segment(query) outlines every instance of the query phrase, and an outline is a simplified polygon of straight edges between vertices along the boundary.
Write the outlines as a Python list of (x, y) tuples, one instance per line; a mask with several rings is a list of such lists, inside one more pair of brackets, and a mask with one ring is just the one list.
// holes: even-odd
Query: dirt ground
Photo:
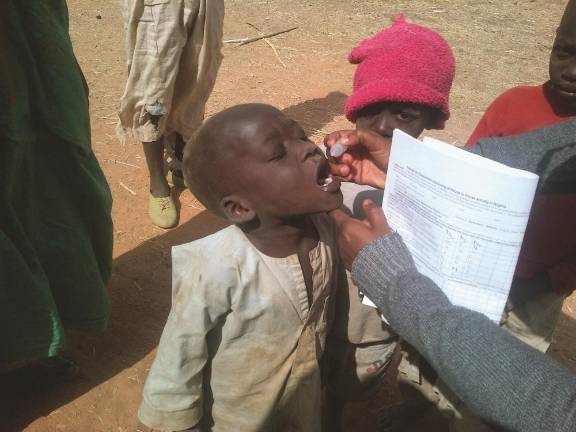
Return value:
[[(546, 80), (548, 55), (564, 2), (556, 0), (513, 1), (509, 0), (384, 1), (368, 0), (226, 0), (225, 39), (254, 36), (257, 32), (246, 23), (252, 23), (266, 33), (298, 25), (297, 30), (271, 39), (279, 56), (263, 41), (240, 47), (224, 46), (224, 59), (214, 92), (207, 108), (207, 116), (233, 104), (254, 101), (272, 103), (303, 124), (315, 141), (320, 141), (323, 132), (350, 126), (342, 114), (345, 98), (350, 93), (353, 68), (346, 60), (347, 52), (361, 40), (388, 26), (393, 15), (403, 11), (409, 20), (428, 26), (442, 33), (453, 47), (457, 60), (457, 73), (451, 99), (452, 116), (445, 130), (430, 134), (451, 143), (463, 143), (491, 100), (510, 86), (538, 84)], [(115, 135), (115, 114), (125, 81), (125, 54), (118, 0), (69, 0), (72, 37), (78, 59), (89, 83), (94, 149), (107, 176), (115, 200), (113, 212), (115, 226), (114, 269), (110, 287), (112, 314), (109, 330), (99, 338), (71, 338), (71, 347), (82, 368), (80, 377), (72, 382), (58, 385), (16, 374), (0, 392), (5, 415), (0, 415), (0, 431), (61, 432), (91, 431), (114, 432), (134, 431), (142, 387), (170, 306), (170, 247), (211, 233), (223, 226), (222, 222), (202, 209), (188, 191), (180, 193), (181, 215), (179, 227), (166, 231), (152, 227), (147, 216), (148, 193), (147, 173), (140, 145), (136, 142), (120, 145)], [(565, 302), (563, 315), (558, 326), (551, 354), (576, 372), (576, 300), (575, 295)]]

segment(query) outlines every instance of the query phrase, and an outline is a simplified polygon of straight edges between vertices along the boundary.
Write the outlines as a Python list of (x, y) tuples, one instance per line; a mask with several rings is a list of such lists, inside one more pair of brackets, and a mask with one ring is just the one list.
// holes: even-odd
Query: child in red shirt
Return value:
[[(576, 231), (573, 226), (576, 219), (576, 197), (572, 194), (556, 194), (544, 196), (538, 196), (535, 200), (515, 274), (509, 301), (510, 308), (507, 312), (502, 325), (515, 336), (543, 352), (548, 349), (561, 308), (563, 297), (569, 295), (576, 287)], [(468, 141), (467, 145), (472, 145), (482, 138), (487, 137), (516, 135), (576, 117), (576, 1), (571, 0), (568, 5), (561, 21), (551, 53), (549, 66), (550, 80), (538, 87), (519, 87), (508, 90), (496, 99), (488, 108)]]

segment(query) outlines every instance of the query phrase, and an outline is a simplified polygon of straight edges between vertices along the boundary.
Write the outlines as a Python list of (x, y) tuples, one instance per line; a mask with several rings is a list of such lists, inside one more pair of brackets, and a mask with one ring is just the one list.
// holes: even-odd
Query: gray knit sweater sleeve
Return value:
[(576, 378), (556, 362), (510, 336), (483, 315), (451, 304), (439, 288), (428, 278), (418, 273), (410, 254), (399, 235), (394, 233), (377, 239), (365, 247), (353, 262), (352, 275), (359, 288), (376, 304), (395, 330), (425, 356), (442, 378), (471, 409), (485, 419), (513, 431), (541, 431), (576, 432)]
[(576, 192), (576, 119), (572, 119), (546, 127), (518, 135), (506, 137), (498, 137), (482, 139), (475, 145), (464, 149), (512, 167), (534, 172), (540, 176), (539, 191), (544, 192)]

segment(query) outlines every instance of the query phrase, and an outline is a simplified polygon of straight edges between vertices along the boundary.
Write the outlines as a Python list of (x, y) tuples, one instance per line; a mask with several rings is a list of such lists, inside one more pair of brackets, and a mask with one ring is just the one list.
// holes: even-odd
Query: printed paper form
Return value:
[(401, 234), (413, 256), (419, 271), (436, 282), (453, 303), (482, 313), (498, 323), (505, 306), (539, 176), (524, 171), (513, 169), (433, 139), (417, 140), (396, 129), (394, 134), (383, 204), (390, 226)]

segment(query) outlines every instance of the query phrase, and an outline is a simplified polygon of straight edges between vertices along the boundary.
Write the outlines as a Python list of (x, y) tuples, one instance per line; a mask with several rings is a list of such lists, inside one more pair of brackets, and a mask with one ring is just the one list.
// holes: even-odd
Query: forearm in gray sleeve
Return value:
[(552, 360), (510, 336), (483, 315), (451, 304), (448, 299), (432, 281), (417, 272), (408, 250), (397, 233), (375, 240), (363, 249), (353, 263), (352, 272), (359, 289), (375, 302), (393, 328), (427, 358), (442, 378), (474, 412), (487, 420), (514, 431), (576, 431), (576, 378)]
[[(576, 164), (576, 118), (518, 135), (506, 137), (483, 138), (475, 145), (464, 149), (512, 167), (529, 171), (538, 174), (543, 182), (547, 181), (550, 176), (559, 169), (565, 167), (562, 171), (562, 181), (564, 185), (569, 184), (572, 192), (576, 191), (576, 170), (573, 165)], [(566, 169), (570, 164), (572, 169)]]

